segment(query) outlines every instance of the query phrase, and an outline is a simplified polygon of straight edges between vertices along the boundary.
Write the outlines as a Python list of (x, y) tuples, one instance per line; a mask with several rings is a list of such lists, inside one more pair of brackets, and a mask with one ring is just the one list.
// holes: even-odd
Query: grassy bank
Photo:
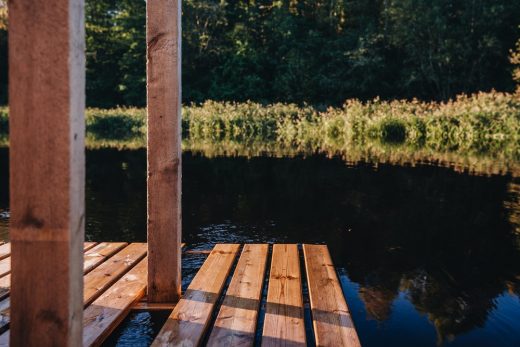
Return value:
[[(400, 164), (423, 162), (432, 162), (477, 171), (504, 172), (519, 171), (520, 157), (520, 92), (515, 94), (493, 93), (482, 93), (470, 96), (461, 96), (449, 103), (427, 103), (416, 101), (395, 101), (389, 102), (377, 100), (365, 103), (350, 99), (340, 108), (319, 109), (315, 107), (290, 104), (261, 105), (254, 103), (223, 103), (209, 101), (201, 105), (184, 106), (183, 111), (183, 149), (210, 155), (243, 155), (247, 156), (266, 155), (284, 156), (317, 153), (325, 153), (332, 156), (341, 156), (347, 161), (396, 162)], [(141, 148), (146, 145), (145, 136), (146, 126), (145, 109), (131, 108), (108, 109), (87, 109), (87, 147), (92, 148), (114, 147), (121, 148)], [(3, 146), (7, 145), (7, 109), (3, 107), (0, 111), (0, 140)]]

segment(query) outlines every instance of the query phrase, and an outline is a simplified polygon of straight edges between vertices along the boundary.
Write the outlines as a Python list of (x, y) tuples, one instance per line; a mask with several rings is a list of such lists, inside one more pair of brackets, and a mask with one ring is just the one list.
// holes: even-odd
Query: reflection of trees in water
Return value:
[(397, 295), (397, 291), (389, 290), (383, 287), (373, 286), (375, 287), (366, 286), (362, 286), (359, 291), (359, 295), (365, 304), (365, 308), (369, 316), (370, 317), (376, 320), (381, 321), (387, 320), (390, 317), (392, 304)]
[(300, 143), (287, 143), (279, 141), (269, 141), (243, 142), (230, 140), (208, 141), (183, 139), (183, 149), (209, 157), (245, 157), (249, 158), (266, 156), (275, 157), (297, 157), (303, 155), (312, 155), (317, 153), (328, 156), (342, 158), (348, 165), (355, 165), (359, 163), (406, 165), (416, 165), (427, 164), (450, 168), (457, 172), (471, 172), (476, 174), (493, 175), (510, 173), (516, 176), (520, 176), (520, 163), (516, 160), (503, 155), (485, 155), (481, 153), (443, 151), (430, 148), (420, 148), (403, 144), (390, 144), (377, 141), (371, 141), (367, 143), (353, 143), (312, 141)]
[(509, 219), (516, 232), (520, 235), (520, 179), (514, 179), (509, 183), (508, 187), (508, 191), (509, 197), (504, 203), (505, 208), (509, 211)]
[(481, 177), (469, 177), (433, 171), (421, 178), (403, 170), (392, 176), (392, 183), (401, 190), (402, 199), (394, 198), (394, 203), (385, 204), (385, 208), (379, 208), (381, 196), (370, 194), (370, 190), (358, 189), (356, 206), (364, 206), (366, 215), (379, 215), (378, 219), (369, 227), (362, 226), (345, 241), (346, 245), (342, 251), (350, 278), (361, 285), (360, 296), (365, 303), (368, 312), (373, 318), (383, 320), (388, 317), (393, 295), (399, 290), (405, 290), (410, 301), (418, 311), (426, 314), (437, 330), (440, 341), (484, 325), (489, 314), (494, 307), (494, 299), (505, 291), (512, 288), (518, 294), (520, 252), (518, 246), (518, 238), (508, 219), (509, 211), (503, 207), (509, 197), (507, 180), (497, 180)]

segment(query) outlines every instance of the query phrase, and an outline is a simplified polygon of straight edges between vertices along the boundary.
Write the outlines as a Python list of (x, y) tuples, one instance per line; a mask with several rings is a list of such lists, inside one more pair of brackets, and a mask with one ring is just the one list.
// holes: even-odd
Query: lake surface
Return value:
[[(456, 172), (448, 168), (429, 166), (406, 166), (362, 164), (348, 165), (341, 159), (318, 156), (287, 158), (211, 158), (185, 153), (183, 159), (183, 239), (191, 248), (206, 249), (218, 242), (303, 242), (328, 244), (338, 271), (363, 346), (520, 346), (520, 179), (505, 175), (479, 176)], [(87, 210), (86, 239), (98, 241), (146, 241), (146, 154), (144, 150), (123, 151), (105, 149), (87, 152), (86, 206)], [(140, 312), (131, 314), (124, 327), (115, 332), (105, 345), (147, 345), (168, 314)], [(0, 236), (7, 239), (8, 211), (8, 150), (0, 148)], [(205, 257), (189, 254), (183, 259), (185, 288)]]

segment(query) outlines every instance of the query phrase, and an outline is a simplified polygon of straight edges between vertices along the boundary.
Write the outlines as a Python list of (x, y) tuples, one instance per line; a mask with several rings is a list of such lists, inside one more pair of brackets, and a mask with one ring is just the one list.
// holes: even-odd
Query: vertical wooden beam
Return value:
[(85, 105), (84, 14), (83, 0), (9, 0), (9, 90), (10, 124), (10, 201), (11, 212), (10, 233), (12, 244), (11, 328), (10, 342), (12, 346), (80, 346), (82, 342), (83, 284), (82, 275), (84, 228), (84, 109)]
[(179, 300), (181, 292), (181, 122), (181, 0), (147, 0), (147, 100), (148, 110), (147, 114), (148, 126), (147, 150), (148, 162), (148, 220), (147, 224), (148, 238), (148, 298), (150, 302), (175, 302)]

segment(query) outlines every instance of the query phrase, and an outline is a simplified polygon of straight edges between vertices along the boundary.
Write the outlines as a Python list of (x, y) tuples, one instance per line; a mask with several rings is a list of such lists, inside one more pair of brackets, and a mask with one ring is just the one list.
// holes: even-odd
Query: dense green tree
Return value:
[[(458, 94), (493, 89), (508, 91), (514, 89), (512, 51), (520, 35), (520, 2), (506, 0), (212, 0), (183, 0), (183, 97), (185, 102), (199, 102), (209, 99), (242, 101), (247, 99), (263, 102), (283, 101), (318, 104), (341, 104), (347, 98), (418, 98), (443, 100)], [(146, 104), (145, 75), (145, 38), (146, 2), (142, 0), (86, 0), (87, 70), (87, 102), (89, 106), (142, 105)], [(6, 101), (7, 44), (6, 25), (0, 28), (0, 104)]]

